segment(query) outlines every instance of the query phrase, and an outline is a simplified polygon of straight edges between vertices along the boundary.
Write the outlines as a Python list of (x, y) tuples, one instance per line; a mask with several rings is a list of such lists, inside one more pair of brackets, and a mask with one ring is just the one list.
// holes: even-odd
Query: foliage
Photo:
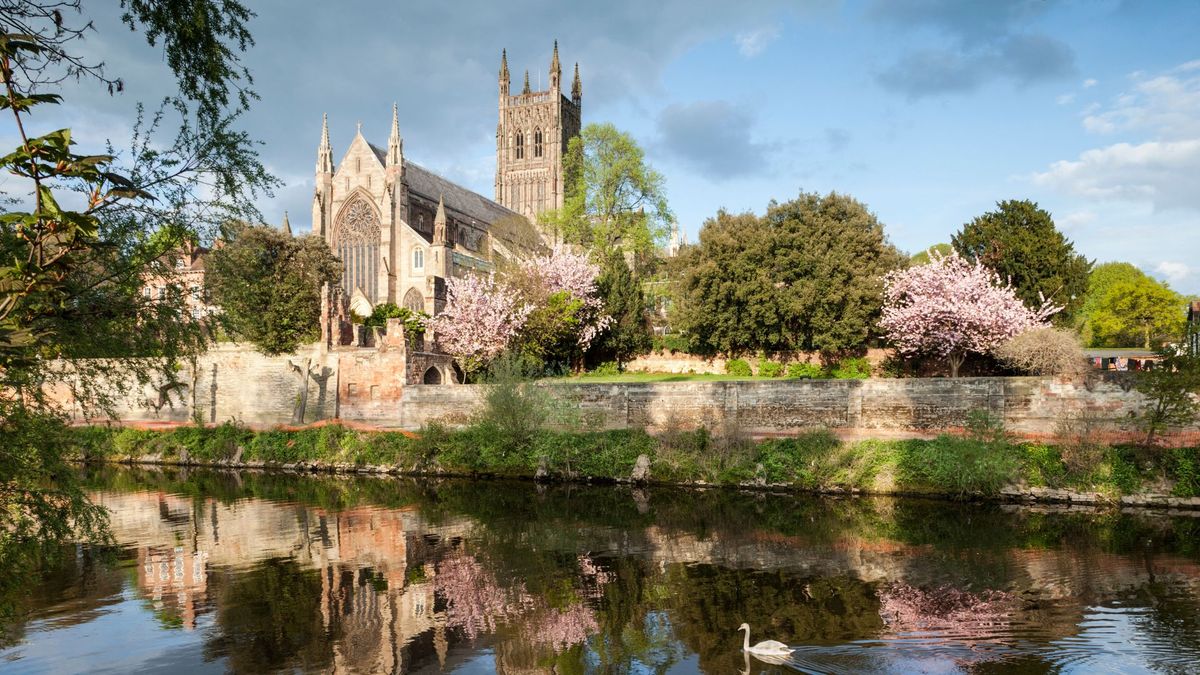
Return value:
[(952, 252), (953, 248), (950, 244), (944, 243), (939, 243), (933, 245), (914, 254), (910, 258), (910, 265), (922, 265), (927, 264), (932, 261), (934, 255), (944, 257), (948, 255)]
[(293, 353), (300, 344), (315, 341), (320, 335), (321, 289), (325, 284), (334, 285), (341, 279), (341, 264), (320, 236), (295, 237), (267, 226), (237, 228), (232, 240), (210, 253), (205, 280), (212, 298), (223, 309), (222, 320), (230, 332), (251, 342), (262, 353), (271, 355)]
[(731, 359), (726, 361), (725, 368), (727, 374), (737, 376), (748, 377), (752, 376), (752, 370), (750, 365), (746, 360), (740, 359)]
[(995, 355), (1002, 363), (1020, 372), (1032, 375), (1056, 375), (1074, 377), (1084, 374), (1088, 369), (1078, 336), (1073, 330), (1048, 327), (1027, 330), (1011, 338), (995, 349)]
[(448, 299), (446, 308), (429, 322), (438, 345), (445, 352), (454, 356), (468, 378), (477, 373), (503, 351), (520, 331), (534, 307), (522, 302), (517, 292), (497, 282), (494, 275), (470, 275), (448, 279), (447, 283)]
[(853, 357), (840, 360), (834, 364), (830, 371), (833, 378), (838, 379), (866, 379), (870, 377), (871, 373), (871, 365), (868, 359), (864, 357)]
[(372, 314), (363, 321), (363, 325), (369, 327), (385, 327), (388, 319), (397, 318), (403, 323), (406, 334), (412, 336), (418, 336), (424, 333), (429, 316), (423, 312), (412, 310), (406, 307), (401, 307), (391, 303), (380, 303), (373, 308)]
[(491, 365), (478, 424), (496, 442), (488, 444), (487, 448), (495, 447), (502, 457), (509, 453), (521, 453), (531, 446), (536, 435), (553, 420), (554, 402), (546, 389), (533, 383), (531, 378), (536, 374), (529, 371), (527, 363), (510, 353), (494, 361)]
[(1187, 300), (1164, 284), (1142, 274), (1109, 284), (1102, 294), (1096, 297), (1086, 318), (1096, 343), (1117, 346), (1139, 345), (1147, 350), (1183, 333)]
[(1055, 226), (1050, 214), (1030, 200), (1008, 200), (997, 203), (997, 209), (975, 218), (952, 237), (953, 248), (970, 262), (980, 262), (1012, 286), (1017, 297), (1029, 308), (1041, 307), (1049, 302), (1064, 309), (1056, 320), (1061, 324), (1069, 322), (1083, 301), (1088, 285), (1088, 277), (1092, 263), (1076, 252), (1073, 245)]
[(553, 367), (579, 366), (582, 353), (590, 347), (612, 322), (612, 317), (605, 310), (602, 293), (597, 284), (600, 268), (586, 257), (559, 246), (548, 254), (524, 261), (504, 276), (503, 283), (517, 293), (521, 302), (533, 308), (515, 339), (514, 348)]
[(592, 374), (600, 376), (612, 376), (619, 375), (622, 371), (620, 365), (614, 361), (605, 361), (589, 371)]
[(788, 364), (786, 375), (787, 378), (798, 379), (818, 379), (823, 377), (824, 373), (820, 365), (806, 362), (793, 362)]
[(1138, 372), (1134, 385), (1136, 389), (1146, 397), (1147, 402), (1139, 418), (1141, 424), (1146, 433), (1146, 444), (1151, 444), (1155, 436), (1171, 428), (1186, 426), (1194, 422), (1200, 412), (1200, 403), (1197, 399), (1200, 394), (1200, 355), (1182, 353), (1171, 347), (1160, 347), (1157, 351), (1159, 358), (1152, 370)]
[(987, 354), (1009, 339), (1029, 329), (1041, 326), (1059, 307), (1046, 303), (1036, 310), (1029, 309), (1015, 294), (1012, 288), (1001, 283), (995, 273), (978, 262), (969, 263), (955, 253), (945, 258), (935, 256), (934, 262), (889, 274), (886, 280), (885, 302), (880, 325), (902, 354), (909, 356), (927, 354), (945, 358), (950, 362), (951, 377), (956, 377), (960, 366), (967, 353)]
[(538, 215), (538, 220), (568, 243), (582, 246), (598, 258), (616, 252), (631, 253), (639, 266), (646, 264), (665, 235), (671, 216), (666, 200), (664, 178), (645, 162), (644, 153), (631, 136), (606, 123), (586, 125), (580, 135), (571, 139), (564, 156), (564, 183), (566, 194), (563, 208)]
[(783, 365), (779, 362), (771, 361), (764, 357), (758, 360), (758, 374), (760, 377), (775, 378), (782, 376), (784, 371)]
[(650, 325), (646, 313), (646, 300), (641, 284), (622, 256), (614, 254), (607, 257), (598, 281), (598, 292), (603, 301), (604, 310), (611, 319), (589, 356), (593, 359), (613, 360), (623, 364), (648, 351), (653, 345)]
[(735, 355), (749, 351), (818, 351), (833, 353), (864, 346), (871, 337), (882, 305), (883, 275), (903, 265), (903, 258), (884, 236), (883, 227), (863, 204), (846, 195), (805, 193), (787, 203), (772, 203), (762, 218), (749, 213), (734, 215), (722, 211), (702, 226), (699, 245), (689, 248), (683, 255), (678, 326), (700, 352)]
[[(199, 323), (181, 320), (185, 306), (181, 293), (153, 299), (141, 294), (148, 277), (174, 282), (171, 258), (181, 247), (211, 236), (222, 221), (257, 217), (254, 200), (278, 184), (259, 162), (253, 140), (233, 126), (253, 94), (239, 54), (251, 43), (245, 25), (252, 14), (235, 0), (148, 3), (123, 0), (123, 22), (163, 47), (178, 90), (149, 116), (137, 105), (130, 150), (121, 154), (110, 144), (101, 155), (79, 153), (71, 129), (41, 131), (43, 107), (64, 102), (58, 88), (67, 78), (121, 92), (124, 82), (92, 59), (96, 49), (79, 43), (93, 27), (77, 0), (6, 2), (0, 12), (0, 113), (11, 116), (17, 148), (0, 156), (0, 168), (13, 175), (2, 201), (11, 208), (0, 215), (0, 422), (5, 440), (0, 464), (0, 557), (9, 591), (66, 540), (104, 540), (104, 512), (90, 503), (62, 456), (63, 412), (43, 395), (54, 386), (67, 388), (85, 414), (105, 407), (131, 387), (172, 378), (180, 360), (192, 358), (206, 346)], [(179, 21), (186, 16), (212, 18), (207, 21)], [(170, 115), (179, 118), (174, 130), (166, 125)]]
[(652, 350), (662, 352), (685, 353), (689, 352), (690, 348), (690, 340), (685, 336), (671, 333), (660, 335), (654, 335), (652, 339)]

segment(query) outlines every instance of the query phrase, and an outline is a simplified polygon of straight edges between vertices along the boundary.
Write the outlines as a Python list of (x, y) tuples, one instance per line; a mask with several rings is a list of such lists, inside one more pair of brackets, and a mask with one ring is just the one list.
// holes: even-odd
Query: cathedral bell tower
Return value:
[(502, 54), (499, 76), (499, 115), (496, 137), (497, 166), (495, 184), (495, 201), (535, 222), (540, 212), (563, 207), (565, 195), (563, 161), (570, 139), (580, 134), (582, 90), (577, 63), (569, 99), (562, 90), (562, 71), (557, 42), (552, 52), (547, 91), (531, 91), (527, 72), (522, 93), (512, 96), (506, 50)]

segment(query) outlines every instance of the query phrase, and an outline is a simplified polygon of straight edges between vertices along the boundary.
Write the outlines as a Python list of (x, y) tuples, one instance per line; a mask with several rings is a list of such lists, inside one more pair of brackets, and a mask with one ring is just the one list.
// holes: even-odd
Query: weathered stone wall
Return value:
[[(750, 434), (774, 434), (819, 427), (888, 431), (931, 431), (964, 426), (971, 411), (982, 410), (1003, 418), (1009, 430), (1027, 434), (1054, 434), (1062, 419), (1084, 415), (1103, 422), (1105, 431), (1131, 431), (1132, 417), (1141, 405), (1141, 396), (1128, 388), (1128, 383), (1112, 377), (1085, 382), (1071, 382), (1048, 378), (926, 378), (922, 379), (808, 380), (599, 384), (546, 384), (557, 392), (554, 397), (575, 402), (592, 424), (606, 428), (645, 428), (653, 430), (704, 425), (715, 430), (731, 424)], [(425, 387), (405, 392), (403, 426), (413, 429), (430, 420), (453, 424), (465, 420), (481, 397), (474, 386), (447, 388)]]
[[(1129, 432), (1142, 400), (1120, 373), (1073, 382), (1049, 378), (933, 378), (848, 380), (765, 380), (717, 382), (542, 384), (554, 390), (555, 398), (575, 404), (593, 427), (609, 428), (735, 427), (748, 434), (782, 434), (815, 427), (869, 431), (933, 431), (963, 426), (972, 410), (985, 410), (1004, 419), (1009, 430), (1027, 434), (1053, 434), (1063, 419), (1084, 416), (1104, 422), (1103, 431)], [(303, 423), (333, 418), (412, 430), (434, 421), (450, 425), (465, 424), (480, 406), (483, 388), (472, 385), (413, 385), (405, 367), (405, 349), (384, 337), (376, 348), (343, 348), (325, 352), (314, 344), (293, 355), (269, 357), (235, 345), (219, 345), (199, 359), (195, 372), (187, 365), (172, 380), (139, 386), (116, 407), (119, 418), (129, 421), (187, 422), (197, 417), (210, 424), (233, 420), (258, 427)], [(73, 405), (77, 419), (87, 415)]]
[[(726, 359), (719, 357), (707, 357), (678, 352), (660, 351), (640, 356), (626, 364), (626, 369), (631, 372), (666, 373), (684, 374), (693, 373), (722, 374), (726, 372)], [(815, 352), (790, 352), (767, 355), (771, 361), (788, 363), (795, 362), (820, 363), (820, 355)], [(864, 355), (874, 368), (879, 368), (888, 357), (891, 350), (872, 348)], [(754, 373), (758, 374), (760, 360), (756, 357), (745, 358)]]

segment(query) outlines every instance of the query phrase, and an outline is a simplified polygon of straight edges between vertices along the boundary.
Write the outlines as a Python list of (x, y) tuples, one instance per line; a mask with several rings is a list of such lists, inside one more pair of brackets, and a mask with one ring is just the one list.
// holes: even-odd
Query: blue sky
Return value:
[[(287, 208), (294, 228), (308, 227), (321, 113), (329, 112), (335, 157), (341, 157), (360, 120), (369, 141), (385, 144), (393, 100), (398, 104), (406, 156), (489, 196), (493, 193), (498, 54), (507, 47), (515, 84), (526, 67), (534, 84), (545, 82), (553, 40), (558, 39), (566, 71), (578, 60), (583, 79), (585, 122), (610, 122), (634, 135), (666, 180), (671, 206), (693, 241), (703, 221), (720, 209), (762, 211), (771, 199), (786, 200), (803, 190), (850, 193), (875, 211), (895, 244), (910, 252), (947, 239), (964, 223), (1005, 198), (1032, 198), (1049, 210), (1080, 251), (1098, 261), (1127, 259), (1186, 293), (1200, 291), (1200, 2), (893, 0), (729, 3), (712, 0), (610, 1), (605, 3), (497, 2), (382, 2), (311, 3), (265, 0), (247, 3), (259, 14), (251, 25), (257, 44), (246, 58), (262, 97), (245, 122), (264, 143), (263, 158), (288, 185), (262, 207), (268, 220), (278, 221)], [(124, 97), (81, 91), (62, 114), (82, 139), (124, 138), (129, 112), (137, 99), (153, 100), (168, 81), (159, 53), (139, 43), (104, 9), (89, 45), (131, 84)]]

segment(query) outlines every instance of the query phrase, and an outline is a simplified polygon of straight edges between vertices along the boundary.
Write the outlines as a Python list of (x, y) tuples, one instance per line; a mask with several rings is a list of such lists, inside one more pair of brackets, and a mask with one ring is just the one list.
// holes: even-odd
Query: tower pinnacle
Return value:
[(502, 49), (502, 59), (499, 74), (499, 83), (501, 95), (505, 96), (509, 95), (510, 74), (506, 54), (506, 49)]
[(522, 94), (527, 94), (531, 93), (531, 90), (529, 78), (529, 73), (526, 69), (524, 76), (524, 83), (523, 87)]
[(316, 171), (318, 174), (325, 173), (333, 173), (332, 151), (329, 134), (328, 123), (328, 117), (326, 112), (323, 116), (322, 138), (318, 150), (318, 154)]
[(400, 135), (398, 120), (398, 107), (396, 103), (393, 103), (393, 116), (391, 130), (388, 147), (387, 162), (387, 166), (394, 166), (400, 164), (402, 153), (402, 147), (403, 141)]
[(561, 84), (561, 66), (559, 56), (557, 40), (555, 40), (553, 50), (549, 74), (549, 81), (551, 90), (556, 90), (560, 88)]
[(578, 62), (576, 62), (574, 68), (574, 74), (571, 92), (572, 101), (577, 105), (580, 103), (582, 94), (582, 88)]

